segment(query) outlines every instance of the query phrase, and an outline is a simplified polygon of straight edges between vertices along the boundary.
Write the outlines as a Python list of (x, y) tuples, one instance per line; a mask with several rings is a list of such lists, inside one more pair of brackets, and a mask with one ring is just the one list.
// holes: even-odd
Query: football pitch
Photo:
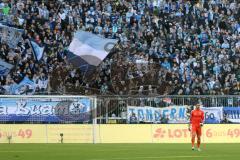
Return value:
[(202, 146), (202, 151), (200, 152), (191, 150), (191, 144), (0, 144), (0, 160), (159, 160), (198, 160), (240, 160), (240, 144), (207, 144)]

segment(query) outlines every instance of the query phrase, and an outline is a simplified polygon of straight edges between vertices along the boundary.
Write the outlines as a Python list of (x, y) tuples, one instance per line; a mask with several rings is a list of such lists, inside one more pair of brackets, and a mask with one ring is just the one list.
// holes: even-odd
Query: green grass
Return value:
[(0, 160), (166, 160), (208, 160), (239, 160), (240, 154), (240, 144), (206, 144), (206, 146), (202, 146), (202, 151), (200, 152), (191, 150), (191, 144), (0, 144)]

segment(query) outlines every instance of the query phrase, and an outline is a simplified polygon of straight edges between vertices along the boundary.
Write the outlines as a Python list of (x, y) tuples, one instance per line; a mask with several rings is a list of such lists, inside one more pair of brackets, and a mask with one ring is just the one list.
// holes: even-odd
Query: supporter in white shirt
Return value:
[(17, 9), (21, 11), (24, 7), (24, 3), (21, 1), (20, 0), (17, 4)]
[(22, 26), (24, 22), (24, 18), (23, 20), (22, 15), (20, 15), (20, 17), (18, 19), (19, 25), (21, 25)]
[(130, 19), (133, 15), (132, 9), (133, 8), (129, 7), (129, 10), (126, 14), (126, 20), (129, 24), (130, 23)]
[(236, 48), (240, 48), (240, 42), (239, 40), (236, 44)]
[(67, 15), (66, 14), (66, 13), (62, 11), (58, 14), (61, 19), (61, 20), (65, 20)]
[(4, 6), (4, 3), (2, 3), (4, 2), (0, 3), (0, 8), (1, 10)]
[(45, 90), (47, 89), (48, 83), (48, 79), (44, 80), (39, 80), (39, 88)]
[(221, 48), (225, 49), (229, 49), (230, 48), (230, 44), (226, 41), (228, 40), (224, 40), (224, 42), (221, 46)]

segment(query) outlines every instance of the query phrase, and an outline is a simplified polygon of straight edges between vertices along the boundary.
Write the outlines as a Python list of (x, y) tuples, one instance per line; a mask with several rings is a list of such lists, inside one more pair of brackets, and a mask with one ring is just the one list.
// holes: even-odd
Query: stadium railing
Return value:
[(139, 96), (98, 96), (97, 99), (97, 105), (98, 123), (127, 123), (127, 107), (129, 106), (142, 107), (154, 107), (159, 108), (173, 106), (186, 106), (193, 107), (196, 103), (202, 104), (203, 107), (240, 107), (240, 95), (226, 95), (222, 96), (218, 95), (197, 95), (177, 96), (173, 95), (161, 96), (156, 95), (150, 96), (141, 96), (137, 95)]
[(61, 124), (82, 123), (100, 123), (127, 123), (127, 106), (144, 107), (142, 106), (159, 108), (173, 106), (192, 106), (198, 103), (205, 107), (240, 107), (240, 95), (228, 95), (224, 96), (214, 95), (209, 96), (205, 95), (195, 96), (197, 95), (179, 96), (153, 96), (97, 96), (57, 95), (31, 95), (33, 96), (25, 95), (0, 95), (0, 123), (57, 123)]

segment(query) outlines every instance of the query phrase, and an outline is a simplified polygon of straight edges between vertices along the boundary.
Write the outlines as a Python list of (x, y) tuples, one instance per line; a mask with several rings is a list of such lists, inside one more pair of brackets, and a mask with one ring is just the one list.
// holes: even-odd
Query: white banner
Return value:
[(205, 123), (221, 123), (221, 122), (223, 118), (223, 107), (202, 107), (200, 108), (204, 111), (205, 117)]
[(127, 117), (129, 122), (131, 123), (132, 116), (134, 116), (135, 115), (138, 122), (144, 122), (163, 123), (188, 123), (188, 118), (187, 114), (188, 106), (173, 106), (161, 108), (151, 107), (147, 106), (143, 107), (132, 106), (128, 106), (127, 109), (128, 116)]

